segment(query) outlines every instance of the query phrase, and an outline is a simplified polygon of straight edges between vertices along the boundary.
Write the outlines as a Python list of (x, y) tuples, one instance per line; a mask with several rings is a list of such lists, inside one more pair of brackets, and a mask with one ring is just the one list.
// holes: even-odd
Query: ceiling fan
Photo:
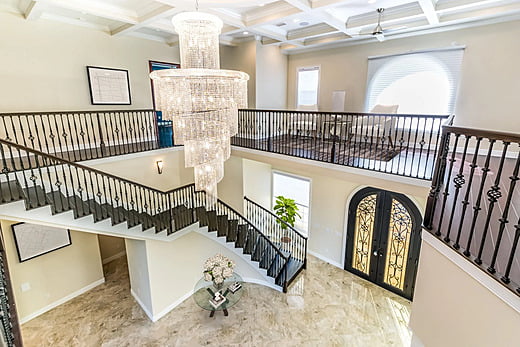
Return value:
[(388, 33), (406, 28), (406, 26), (401, 26), (389, 28), (383, 28), (381, 24), (381, 20), (385, 9), (383, 8), (379, 8), (375, 11), (378, 13), (378, 19), (376, 27), (371, 31), (373, 32), (361, 33), (357, 34), (361, 36), (365, 35), (369, 35), (373, 36), (379, 40), (381, 42), (385, 40), (385, 39), (384, 35)]

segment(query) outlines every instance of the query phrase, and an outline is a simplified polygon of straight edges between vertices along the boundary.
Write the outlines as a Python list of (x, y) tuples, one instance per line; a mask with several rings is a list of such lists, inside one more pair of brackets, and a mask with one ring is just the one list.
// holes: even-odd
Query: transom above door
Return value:
[(352, 199), (349, 206), (345, 269), (370, 281), (409, 299), (413, 298), (413, 293), (420, 247), (420, 239), (422, 217), (418, 209), (409, 198), (402, 194), (369, 187), (361, 190)]

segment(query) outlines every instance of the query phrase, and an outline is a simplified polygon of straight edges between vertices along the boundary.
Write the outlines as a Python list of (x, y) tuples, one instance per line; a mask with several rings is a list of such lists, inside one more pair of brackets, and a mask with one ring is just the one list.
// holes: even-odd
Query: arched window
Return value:
[(448, 114), (453, 113), (463, 50), (462, 48), (453, 49), (369, 58), (369, 63), (367, 79), (366, 110), (371, 110), (376, 104), (393, 105), (399, 105), (398, 113), (405, 114)]

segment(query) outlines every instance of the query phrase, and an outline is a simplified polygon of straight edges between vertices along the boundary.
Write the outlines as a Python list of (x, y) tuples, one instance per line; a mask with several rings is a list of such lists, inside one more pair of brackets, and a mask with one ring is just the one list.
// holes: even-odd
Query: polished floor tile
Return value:
[(287, 295), (256, 284), (245, 284), (243, 298), (230, 309), (228, 318), (218, 311), (213, 319), (190, 298), (154, 324), (150, 321), (130, 294), (129, 282), (125, 257), (105, 265), (106, 283), (22, 325), (25, 346), (187, 346), (350, 346), (409, 346), (411, 338), (407, 325), (410, 311), (410, 302), (351, 274), (310, 256), (308, 267), (291, 286)]

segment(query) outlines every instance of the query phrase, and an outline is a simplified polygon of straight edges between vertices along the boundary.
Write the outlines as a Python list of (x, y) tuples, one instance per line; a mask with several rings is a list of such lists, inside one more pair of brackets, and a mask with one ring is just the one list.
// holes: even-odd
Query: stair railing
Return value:
[(164, 192), (105, 172), (8, 141), (0, 139), (1, 180), (8, 183), (0, 192), (0, 202), (5, 203), (24, 198), (27, 209), (46, 206), (50, 203), (54, 214), (74, 210), (75, 218), (93, 215), (95, 223), (110, 218), (115, 225), (126, 221), (129, 228), (141, 224), (143, 231), (155, 227), (156, 233), (165, 230), (169, 235), (196, 222), (193, 210), (198, 207), (214, 210), (219, 214), (225, 214), (248, 226), (254, 237), (261, 239), (260, 243), (268, 256), (278, 256), (282, 260), (279, 267), (280, 280), (285, 290), (287, 286), (287, 265), (289, 258), (264, 235), (261, 231), (234, 209), (220, 200), (213, 206), (208, 205), (205, 192), (196, 191), (193, 183)]
[(280, 277), (280, 281), (284, 291), (286, 293), (289, 282), (287, 265), (292, 254), (288, 256), (278, 247), (274, 244), (270, 238), (264, 234), (264, 231), (260, 231), (261, 229), (246, 217), (242, 215), (226, 203), (218, 199), (214, 206), (208, 206), (205, 193), (201, 191), (196, 191), (197, 198), (194, 200), (198, 203), (196, 207), (206, 207), (207, 210), (214, 211), (219, 215), (227, 215), (229, 219), (234, 219), (238, 220), (238, 223), (248, 225), (248, 229), (251, 231), (251, 235), (261, 240), (256, 241), (264, 250), (264, 256), (273, 258), (277, 255), (283, 261), (278, 265), (279, 267), (278, 271)]
[(306, 268), (307, 256), (307, 247), (308, 237), (303, 235), (293, 227), (281, 219), (275, 214), (247, 197), (244, 197), (245, 207), (245, 216), (266, 235), (270, 240), (279, 244), (281, 249), (290, 252), (291, 256), (297, 260), (303, 263), (303, 268)]
[(155, 226), (157, 231), (162, 230), (167, 230), (168, 235), (179, 229), (174, 222), (174, 208), (185, 203), (190, 205), (194, 189), (194, 184), (188, 185), (166, 192), (77, 163), (51, 155), (8, 141), (0, 139), (0, 151), (2, 171), (0, 175), (4, 181), (13, 182), (0, 192), (0, 201), (4, 203), (15, 200), (18, 194), (23, 194), (26, 200), (27, 208), (34, 208), (44, 206), (50, 201), (54, 208), (53, 213), (60, 213), (70, 210), (74, 207), (77, 213), (76, 217), (93, 214), (96, 222), (111, 216), (115, 223), (119, 222), (128, 221), (129, 227), (139, 224), (143, 224), (143, 230)]
[(516, 134), (450, 126), (443, 126), (442, 145), (437, 159), (435, 173), (427, 203), (424, 221), (425, 228), (468, 260), (520, 296), (520, 254), (518, 247), (520, 236), (520, 193), (518, 185), (520, 168), (520, 135)]

